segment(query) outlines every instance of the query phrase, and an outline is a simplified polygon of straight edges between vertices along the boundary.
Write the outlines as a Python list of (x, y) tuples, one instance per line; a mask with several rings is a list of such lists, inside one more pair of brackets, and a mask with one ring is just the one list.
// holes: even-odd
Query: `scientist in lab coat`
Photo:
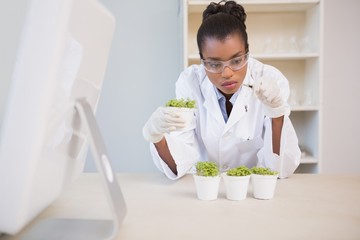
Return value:
[(219, 3), (211, 3), (203, 13), (203, 19), (197, 33), (197, 42), (201, 60), (201, 65), (192, 65), (182, 72), (176, 84), (176, 98), (194, 99), (196, 103), (195, 117), (191, 125), (185, 127), (185, 120), (171, 110), (165, 107), (158, 107), (150, 117), (143, 128), (143, 134), (145, 139), (150, 142), (150, 149), (154, 163), (169, 179), (177, 179), (194, 170), (194, 165), (199, 161), (212, 161), (217, 163), (222, 172), (234, 167), (244, 165), (250, 168), (254, 166), (268, 167), (279, 172), (279, 178), (289, 177), (299, 165), (301, 153), (298, 144), (298, 140), (292, 124), (289, 118), (290, 108), (287, 102), (289, 95), (289, 86), (288, 81), (280, 71), (273, 67), (262, 63), (250, 57), (248, 40), (245, 23), (246, 14), (242, 6), (233, 1), (223, 1)]

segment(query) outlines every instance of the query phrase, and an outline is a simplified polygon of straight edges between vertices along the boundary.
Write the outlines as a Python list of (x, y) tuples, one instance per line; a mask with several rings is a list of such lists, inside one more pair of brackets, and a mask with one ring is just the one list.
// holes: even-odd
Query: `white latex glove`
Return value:
[(159, 142), (163, 137), (165, 132), (166, 133), (184, 128), (186, 124), (186, 120), (184, 119), (178, 114), (170, 108), (164, 107), (158, 107), (153, 113), (143, 128), (143, 135), (146, 140), (155, 143)]
[(266, 76), (262, 76), (258, 81), (255, 81), (254, 87), (254, 91), (255, 95), (265, 106), (265, 115), (272, 118), (276, 118), (284, 115), (289, 113), (289, 107), (286, 102), (284, 95), (280, 87), (276, 78), (270, 75)]

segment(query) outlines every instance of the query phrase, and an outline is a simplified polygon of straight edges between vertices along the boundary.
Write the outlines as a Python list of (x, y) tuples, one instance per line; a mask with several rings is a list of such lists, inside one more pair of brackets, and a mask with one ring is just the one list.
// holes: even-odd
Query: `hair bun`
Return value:
[(244, 9), (241, 5), (236, 3), (235, 1), (227, 1), (223, 0), (218, 3), (212, 2), (211, 2), (203, 13), (203, 21), (207, 18), (213, 15), (220, 13), (224, 13), (229, 14), (235, 17), (239, 20), (245, 25), (246, 18), (247, 16)]

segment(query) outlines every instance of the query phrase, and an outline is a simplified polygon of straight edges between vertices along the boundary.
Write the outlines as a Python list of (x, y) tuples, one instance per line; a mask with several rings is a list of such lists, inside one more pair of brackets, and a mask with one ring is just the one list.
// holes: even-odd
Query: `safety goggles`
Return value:
[(241, 55), (231, 59), (227, 61), (221, 61), (207, 60), (201, 59), (201, 62), (206, 70), (212, 73), (222, 73), (225, 67), (229, 67), (233, 71), (237, 71), (241, 69), (245, 66), (247, 62), (249, 57), (249, 53), (248, 53)]

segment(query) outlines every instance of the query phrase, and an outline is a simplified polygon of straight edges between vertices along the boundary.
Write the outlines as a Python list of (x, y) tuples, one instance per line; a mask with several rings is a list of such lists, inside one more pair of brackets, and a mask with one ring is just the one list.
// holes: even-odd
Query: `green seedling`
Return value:
[(195, 108), (196, 106), (196, 101), (188, 98), (186, 100), (182, 98), (178, 99), (172, 99), (168, 101), (165, 105), (165, 106), (170, 107), (187, 108)]
[(252, 173), (250, 169), (248, 167), (244, 166), (238, 166), (240, 167), (233, 168), (228, 170), (227, 173), (228, 176), (247, 176), (251, 174)]
[(275, 171), (272, 171), (270, 168), (258, 167), (254, 167), (250, 169), (253, 174), (264, 175), (275, 175), (279, 173)]
[(218, 176), (219, 174), (219, 169), (216, 163), (212, 162), (197, 162), (196, 167), (196, 172), (198, 176), (203, 176), (207, 177)]

